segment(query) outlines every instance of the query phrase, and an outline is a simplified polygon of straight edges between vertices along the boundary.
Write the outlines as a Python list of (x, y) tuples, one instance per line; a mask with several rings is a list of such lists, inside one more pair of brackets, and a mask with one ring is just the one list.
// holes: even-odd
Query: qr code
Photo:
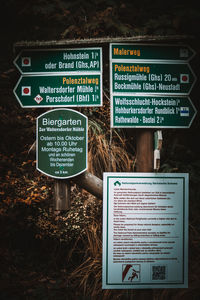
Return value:
[(152, 280), (165, 280), (166, 278), (166, 266), (164, 265), (155, 265), (157, 266), (152, 266)]

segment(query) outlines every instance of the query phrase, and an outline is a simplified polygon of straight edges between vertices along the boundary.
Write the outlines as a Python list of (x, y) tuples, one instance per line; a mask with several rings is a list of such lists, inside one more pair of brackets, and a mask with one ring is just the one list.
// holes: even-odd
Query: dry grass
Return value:
[(102, 252), (102, 241), (100, 235), (100, 225), (94, 222), (93, 224), (88, 227), (86, 234), (86, 238), (87, 239), (83, 240), (84, 245), (83, 249), (84, 249), (85, 256), (84, 262), (75, 269), (70, 275), (70, 279), (73, 285), (77, 288), (83, 291), (84, 295), (92, 296), (95, 300), (101, 292), (101, 288), (102, 284), (101, 280), (102, 266), (102, 258), (101, 260)]
[(102, 177), (103, 172), (113, 172), (122, 171), (126, 172), (133, 171), (135, 162), (135, 157), (126, 151), (127, 142), (124, 137), (120, 135), (116, 130), (109, 130), (106, 134), (101, 125), (93, 120), (89, 120), (89, 132), (88, 160), (89, 168), (90, 172), (94, 174), (100, 178)]
[[(124, 290), (102, 290), (102, 236), (101, 229), (102, 225), (101, 222), (97, 223), (98, 222), (93, 221), (93, 225), (89, 226), (86, 232), (86, 237), (83, 241), (84, 246), (83, 247), (82, 254), (84, 254), (83, 263), (78, 266), (70, 275), (69, 279), (72, 286), (77, 290), (82, 291), (83, 295), (85, 299), (96, 300), (109, 300), (113, 299), (118, 300), (127, 299), (132, 300), (131, 293)], [(128, 298), (125, 297), (129, 294)]]

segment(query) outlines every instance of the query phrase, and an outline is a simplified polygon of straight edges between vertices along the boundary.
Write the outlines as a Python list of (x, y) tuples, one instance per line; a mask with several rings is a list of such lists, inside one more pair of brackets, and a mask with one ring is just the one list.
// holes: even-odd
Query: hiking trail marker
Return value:
[(33, 73), (42, 74), (46, 73), (69, 72), (100, 72), (102, 68), (102, 59), (101, 48), (74, 48), (70, 49), (43, 49), (27, 50), (23, 50), (19, 53), (14, 61), (15, 66), (17, 67), (21, 74), (35, 74)]
[(189, 61), (194, 57), (195, 53), (193, 49), (187, 45), (183, 45), (155, 44), (136, 44), (138, 43), (130, 44), (125, 44), (121, 43), (121, 44), (112, 43), (111, 46), (111, 51), (112, 57), (113, 59), (134, 60), (165, 60), (170, 61), (174, 60), (183, 61)]
[(37, 169), (50, 177), (63, 179), (72, 177), (82, 173), (87, 169), (87, 117), (80, 113), (69, 109), (56, 109), (44, 113), (37, 118), (37, 127), (36, 131), (37, 136), (36, 143), (37, 143), (36, 152)]
[(101, 76), (93, 74), (94, 75), (62, 75), (59, 73), (57, 74), (36, 75), (26, 76), (21, 76), (15, 88), (14, 92), (16, 97), (20, 103), (22, 107), (42, 107), (53, 106), (60, 107), (67, 106), (71, 107), (80, 106), (99, 106), (101, 103)]
[(124, 128), (127, 127), (146, 127), (153, 128), (157, 127), (168, 128), (182, 128), (190, 126), (197, 112), (189, 97), (187, 97), (190, 93), (197, 79), (188, 62), (196, 53), (188, 46), (164, 45), (110, 44), (110, 83), (111, 105), (111, 126)]
[(22, 107), (62, 107), (91, 106), (102, 106), (102, 48), (75, 48), (73, 49), (47, 49), (25, 50), (21, 51), (14, 61), (14, 63), (22, 75), (18, 81), (13, 91), (18, 101)]
[(133, 96), (118, 96), (114, 95), (113, 100), (112, 113), (114, 117), (113, 117), (111, 126), (118, 127), (130, 127), (134, 126), (137, 127), (174, 128), (189, 128), (197, 112), (189, 97), (187, 96), (163, 96), (153, 95), (139, 96), (141, 95)]
[(135, 63), (122, 63), (112, 62), (112, 92), (116, 94), (130, 94), (134, 93), (147, 94), (151, 93), (154, 94), (165, 94), (188, 95), (192, 89), (196, 79), (194, 74), (192, 70), (188, 64), (184, 63), (154, 62), (137, 62)]

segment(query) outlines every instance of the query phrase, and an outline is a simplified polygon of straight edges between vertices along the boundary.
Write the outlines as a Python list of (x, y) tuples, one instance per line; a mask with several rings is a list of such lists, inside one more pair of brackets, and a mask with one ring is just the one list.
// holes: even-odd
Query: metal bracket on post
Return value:
[(154, 134), (154, 169), (157, 173), (159, 171), (160, 167), (160, 151), (162, 147), (163, 138), (162, 137), (162, 132), (161, 130), (157, 130)]

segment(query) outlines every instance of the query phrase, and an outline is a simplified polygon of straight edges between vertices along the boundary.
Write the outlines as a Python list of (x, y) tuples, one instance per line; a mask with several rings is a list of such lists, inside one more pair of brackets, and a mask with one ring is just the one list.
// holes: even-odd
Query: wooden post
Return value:
[[(154, 138), (154, 134), (152, 129), (138, 129), (137, 136), (137, 142), (136, 167), (136, 171), (139, 172), (153, 172), (154, 168), (154, 147), (153, 142)], [(139, 300), (152, 299), (153, 297), (153, 290), (149, 289), (145, 289), (147, 290), (137, 290), (135, 294), (136, 298)]]
[[(67, 210), (70, 209), (70, 190), (71, 186), (69, 180), (63, 179), (56, 179), (54, 185), (54, 195), (53, 206), (54, 210), (58, 212), (63, 210)], [(71, 178), (71, 180), (95, 196), (101, 199), (103, 198), (103, 181), (99, 178), (92, 174), (87, 171), (77, 176)]]
[(139, 172), (153, 172), (154, 165), (153, 150), (153, 130), (151, 129), (138, 129), (137, 136), (137, 145), (136, 164), (136, 171)]
[(66, 210), (70, 209), (70, 190), (71, 186), (69, 181), (67, 180), (61, 180), (57, 179), (54, 183), (54, 194), (53, 205), (54, 211), (60, 212), (58, 211)]
[(103, 181), (99, 178), (92, 174), (87, 171), (77, 176), (72, 178), (72, 181), (79, 185), (79, 186), (83, 188), (95, 196), (101, 199), (103, 199)]

